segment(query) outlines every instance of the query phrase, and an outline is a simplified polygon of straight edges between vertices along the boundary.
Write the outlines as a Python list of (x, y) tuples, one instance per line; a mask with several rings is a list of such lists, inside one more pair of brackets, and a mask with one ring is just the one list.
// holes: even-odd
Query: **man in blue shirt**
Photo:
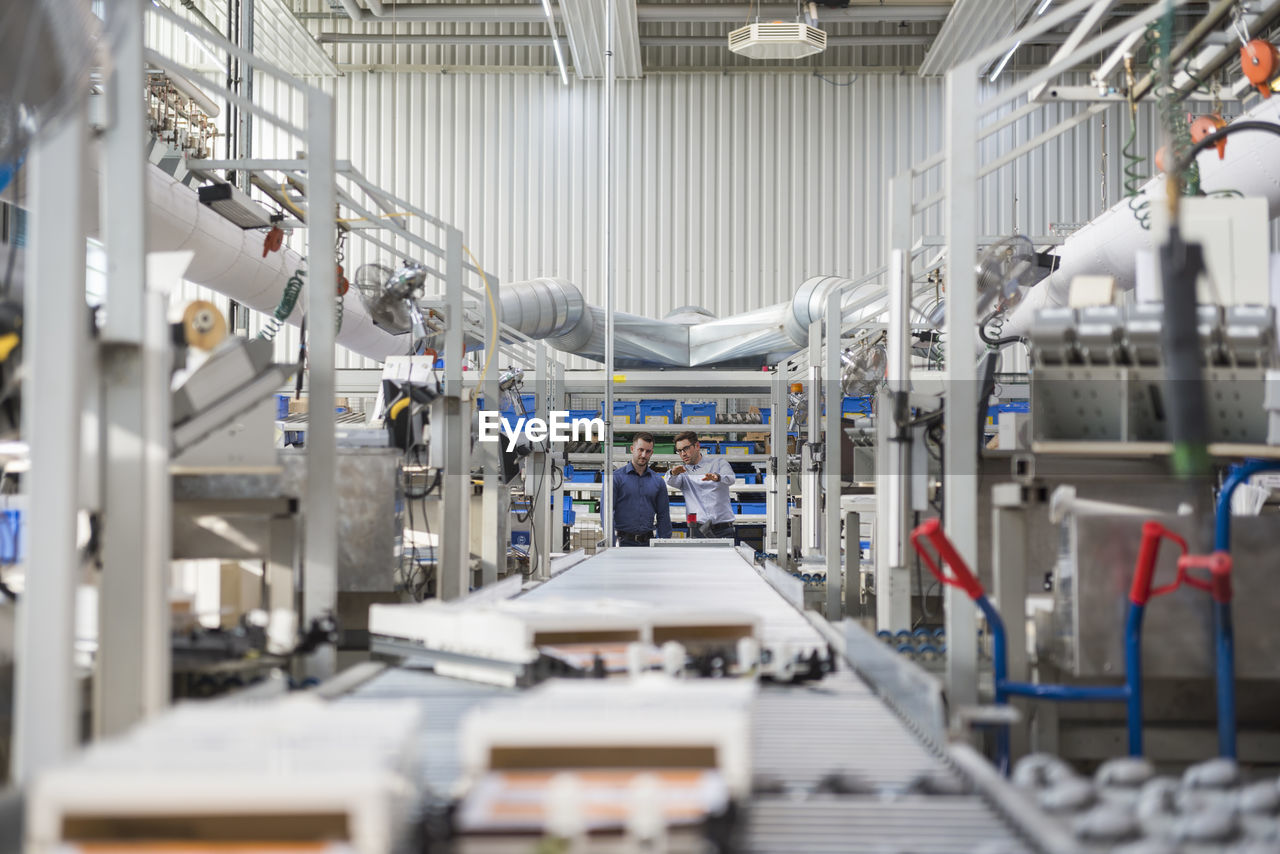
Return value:
[(653, 451), (654, 437), (648, 432), (639, 432), (633, 437), (631, 461), (613, 473), (613, 516), (617, 542), (620, 547), (646, 547), (654, 534), (655, 516), (658, 538), (671, 538), (671, 521), (667, 488), (661, 476), (648, 467)]

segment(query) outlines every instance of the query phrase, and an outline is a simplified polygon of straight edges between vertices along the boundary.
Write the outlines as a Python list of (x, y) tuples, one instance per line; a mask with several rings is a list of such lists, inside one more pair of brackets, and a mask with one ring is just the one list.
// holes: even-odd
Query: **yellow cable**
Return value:
[(0, 362), (6, 361), (14, 350), (20, 343), (20, 337), (15, 333), (9, 333), (0, 337)]
[(340, 218), (335, 221), (343, 224), (357, 222), (369, 221), (375, 219), (416, 216), (414, 212), (392, 212), (371, 218), (369, 217), (362, 217)]
[(388, 411), (387, 416), (388, 420), (395, 420), (399, 415), (411, 402), (409, 397), (405, 397), (392, 404)]
[(282, 183), (278, 186), (281, 192), (281, 201), (297, 216), (300, 221), (305, 222), (305, 214), (295, 206), (291, 202), (288, 197), (288, 183)]
[[(474, 266), (479, 270), (485, 290), (494, 324), (494, 333), (493, 340), (487, 342), (486, 354), (481, 376), (479, 381), (478, 388), (483, 389), (489, 368), (497, 337), (501, 336), (498, 327), (498, 315), (491, 290), (485, 272), (469, 248), (464, 245), (464, 249)], [(473, 397), (473, 405), (477, 397)], [(461, 317), (457, 322), (461, 323)]]

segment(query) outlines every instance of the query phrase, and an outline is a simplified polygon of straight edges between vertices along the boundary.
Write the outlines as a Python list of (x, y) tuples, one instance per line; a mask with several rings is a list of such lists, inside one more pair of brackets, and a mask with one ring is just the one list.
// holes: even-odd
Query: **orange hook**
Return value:
[[(1217, 113), (1198, 117), (1190, 125), (1190, 137), (1193, 143), (1197, 144), (1206, 137), (1227, 126), (1227, 122)], [(1225, 158), (1226, 137), (1218, 140), (1215, 144), (1220, 160)]]
[(1262, 39), (1253, 39), (1241, 47), (1241, 64), (1243, 74), (1258, 90), (1264, 98), (1269, 98), (1271, 94), (1270, 82), (1280, 70), (1280, 54), (1274, 44)]

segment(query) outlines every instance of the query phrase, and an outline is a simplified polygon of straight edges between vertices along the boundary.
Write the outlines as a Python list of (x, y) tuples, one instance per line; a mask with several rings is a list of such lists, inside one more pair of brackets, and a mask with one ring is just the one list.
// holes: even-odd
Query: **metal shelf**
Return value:
[[(601, 491), (603, 483), (581, 483), (567, 482), (562, 486), (565, 492), (575, 491), (588, 492), (597, 492)], [(730, 493), (757, 492), (768, 492), (768, 487), (763, 484), (740, 484), (736, 483), (729, 486)], [(669, 487), (669, 495), (681, 495), (682, 493)]]
[[(713, 455), (723, 457), (731, 462), (765, 462), (771, 459), (771, 455), (765, 454), (746, 454), (742, 455)], [(576, 463), (583, 462), (587, 463), (603, 461), (604, 455), (601, 451), (594, 453), (572, 453), (568, 455), (570, 463)], [(651, 458), (651, 462), (682, 462), (678, 454), (654, 454)], [(624, 464), (629, 457), (624, 448), (618, 448), (614, 456)]]
[(689, 424), (685, 423), (663, 424), (644, 423), (646, 424), (615, 424), (611, 426), (614, 433), (625, 433), (648, 432), (657, 434), (678, 433), (689, 430), (701, 433), (728, 432), (769, 432), (772, 427), (768, 424), (757, 423), (753, 424)]
[[(749, 515), (734, 515), (734, 525), (764, 524), (767, 522), (767, 516), (763, 514), (753, 514)], [(599, 523), (601, 514), (575, 511), (575, 522), (592, 522)], [(678, 516), (673, 513), (672, 518), (672, 524), (685, 524), (685, 517), (683, 513)]]

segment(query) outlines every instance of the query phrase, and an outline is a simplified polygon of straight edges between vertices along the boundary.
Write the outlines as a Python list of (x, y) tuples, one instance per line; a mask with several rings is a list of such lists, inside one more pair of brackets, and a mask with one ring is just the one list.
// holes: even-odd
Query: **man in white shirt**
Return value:
[(735, 481), (735, 476), (726, 457), (705, 455), (702, 450), (696, 432), (686, 431), (675, 436), (674, 445), (684, 464), (674, 466), (667, 475), (666, 481), (668, 485), (683, 492), (686, 498), (686, 512), (692, 518), (688, 527), (692, 538), (735, 538), (734, 515), (730, 500), (730, 487)]

